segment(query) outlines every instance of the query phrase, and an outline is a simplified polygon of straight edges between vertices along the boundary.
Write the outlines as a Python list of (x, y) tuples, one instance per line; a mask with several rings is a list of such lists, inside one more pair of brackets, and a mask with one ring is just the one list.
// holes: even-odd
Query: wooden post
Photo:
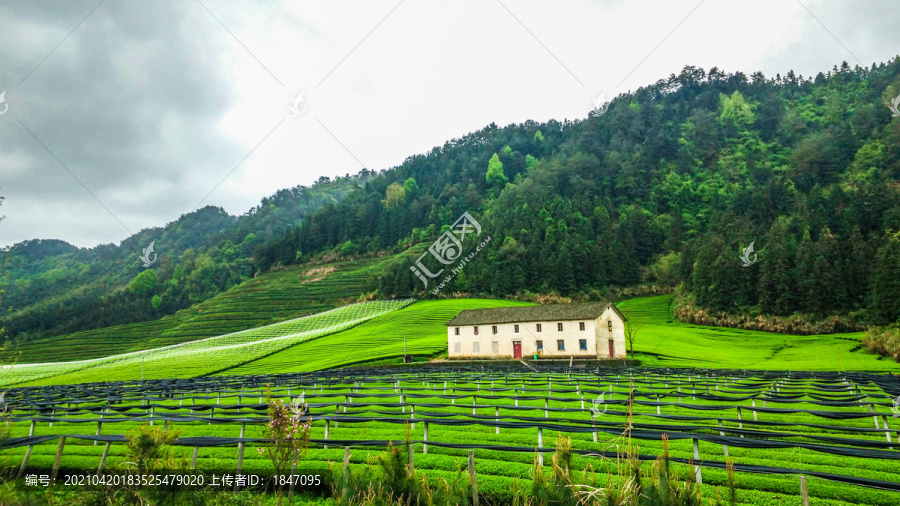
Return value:
[[(728, 457), (728, 449), (727, 445), (722, 444), (724, 456)], [(718, 427), (721, 428), (723, 427), (722, 421), (720, 418), (718, 421)], [(725, 432), (720, 430), (720, 436), (725, 436)]]
[(191, 463), (191, 468), (196, 468), (196, 463), (198, 455), (199, 447), (195, 446), (193, 451)]
[[(887, 417), (886, 415), (882, 415), (882, 418), (885, 431), (886, 438), (888, 443), (892, 442), (890, 434), (890, 428), (888, 424)], [(898, 435), (898, 442), (900, 442), (900, 435)], [(895, 448), (891, 447), (889, 448), (892, 450)]]
[(349, 469), (350, 455), (351, 457), (350, 448), (348, 445), (345, 449), (343, 461), (342, 478), (343, 488), (346, 492), (350, 492), (348, 490), (350, 473)]
[(98, 466), (97, 472), (99, 475), (102, 471), (104, 467), (106, 458), (107, 458), (111, 444), (111, 442), (107, 442), (106, 444), (103, 452)]
[(803, 506), (809, 506), (809, 500), (807, 482), (805, 475), (800, 475), (800, 491), (802, 503)]
[(702, 474), (700, 465), (697, 463), (700, 459), (699, 450), (699, 443), (698, 439), (694, 438), (693, 443), (694, 467), (695, 469), (696, 481), (698, 484), (702, 484)]
[(547, 398), (545, 398), (545, 418), (548, 418), (549, 416), (548, 408), (549, 406), (549, 399)]
[[(20, 479), (23, 474), (26, 467), (31, 454), (33, 450), (34, 445), (29, 445), (16, 478), (16, 480)], [(33, 436), (35, 427), (35, 421), (32, 420), (30, 424), (29, 436)]]
[[(743, 427), (742, 422), (739, 420), (743, 420), (742, 419), (741, 407), (737, 407), (737, 415), (739, 422), (739, 428), (742, 429)], [(739, 436), (742, 438), (745, 436), (742, 434)]]
[(593, 429), (594, 429), (592, 433), (593, 435), (593, 442), (596, 443), (598, 442), (598, 434), (596, 429), (595, 416), (593, 412), (592, 411), (591, 417), (592, 425)]
[(867, 405), (867, 409), (870, 408), (873, 415), (874, 424), (876, 429), (879, 429), (878, 417), (875, 411), (875, 406), (873, 405), (869, 405), (869, 398), (867, 394), (865, 398)]
[[(102, 420), (97, 422), (97, 429), (96, 434), (98, 437), (101, 433), (103, 413), (102, 415), (102, 408), (101, 410), (100, 419)], [(98, 441), (94, 440), (93, 445), (97, 445)]]
[[(753, 413), (753, 417), (754, 421), (758, 421), (757, 414), (756, 410), (754, 408)], [(755, 400), (756, 399), (751, 399), (752, 406), (755, 408), (756, 407)]]
[[(539, 450), (543, 448), (543, 432), (542, 427), (538, 427), (538, 448)], [(539, 451), (538, 450), (538, 455), (539, 465), (543, 467), (543, 453)]]
[(296, 472), (297, 461), (299, 457), (299, 450), (295, 449), (293, 453), (291, 472), (289, 483), (289, 491), (288, 496), (290, 500), (293, 495), (295, 482), (294, 484), (293, 476), (297, 473)]
[(661, 395), (657, 394), (657, 413), (658, 415), (661, 414), (661, 407), (659, 404), (660, 400), (660, 396)]
[[(245, 444), (242, 442), (238, 442), (238, 453), (236, 471), (237, 475), (241, 473), (243, 461)], [(240, 438), (244, 438), (245, 434), (245, 430), (246, 422), (241, 424)], [(234, 491), (238, 491), (238, 485), (235, 483)]]
[(66, 436), (61, 436), (58, 445), (57, 450), (50, 477), (51, 483), (54, 483), (61, 463), (61, 459), (66, 440)]
[(425, 443), (423, 443), (423, 454), (427, 454), (428, 452), (428, 445), (427, 443), (428, 439), (428, 435), (429, 423), (425, 421), (424, 426), (424, 439)]
[(477, 475), (475, 470), (474, 455), (474, 450), (468, 450), (468, 469), (470, 477), (470, 481), (472, 489), (472, 502), (474, 506), (479, 506), (479, 500), (477, 482)]
[[(324, 439), (327, 440), (329, 439), (330, 431), (330, 421), (326, 419), (325, 424)], [(323, 445), (324, 450), (325, 449), (329, 449), (327, 445)]]

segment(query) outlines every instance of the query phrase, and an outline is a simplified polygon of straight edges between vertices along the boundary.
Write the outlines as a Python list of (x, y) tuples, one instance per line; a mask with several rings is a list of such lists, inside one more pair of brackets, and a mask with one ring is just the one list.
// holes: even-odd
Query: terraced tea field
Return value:
[[(900, 496), (898, 422), (889, 409), (893, 395), (900, 393), (900, 381), (894, 376), (865, 373), (797, 373), (754, 371), (566, 368), (538, 363), (533, 368), (489, 366), (473, 368), (423, 366), (281, 375), (213, 377), (191, 380), (118, 383), (14, 389), (6, 396), (13, 411), (11, 438), (0, 445), (0, 466), (14, 473), (22, 464), (29, 446), (33, 445), (24, 473), (47, 472), (62, 447), (61, 468), (95, 470), (107, 448), (106, 468), (113, 468), (128, 459), (121, 435), (147, 421), (182, 433), (177, 452), (199, 470), (234, 469), (241, 451), (243, 472), (272, 473), (271, 466), (257, 451), (267, 408), (260, 395), (267, 384), (284, 400), (303, 394), (313, 423), (312, 446), (297, 466), (297, 472), (328, 474), (329, 462), (339, 462), (350, 446), (352, 469), (361, 470), (390, 442), (403, 444), (408, 426), (417, 470), (432, 478), (454, 478), (469, 449), (474, 449), (480, 492), (498, 501), (508, 499), (513, 486), (529, 488), (532, 463), (540, 451), (548, 459), (558, 435), (570, 437), (574, 448), (573, 467), (580, 470), (589, 464), (599, 472), (614, 472), (616, 452), (626, 443), (623, 434), (631, 419), (631, 434), (642, 458), (651, 459), (662, 452), (662, 434), (668, 435), (674, 465), (682, 477), (696, 472), (691, 464), (699, 464), (704, 497), (710, 498), (725, 482), (725, 455), (734, 458), (740, 504), (799, 504), (799, 474), (807, 475), (812, 504), (896, 504)], [(68, 435), (61, 448), (58, 435)]]
[(429, 357), (447, 353), (447, 322), (462, 310), (475, 308), (498, 307), (523, 304), (518, 302), (489, 299), (450, 299), (433, 301), (421, 301), (405, 308), (373, 319), (351, 329), (315, 340), (302, 343), (261, 359), (224, 371), (219, 374), (260, 374), (272, 371), (287, 372), (313, 371), (402, 356), (406, 339), (407, 353), (415, 357)]
[(868, 353), (861, 347), (864, 332), (802, 336), (720, 327), (707, 327), (673, 321), (669, 308), (672, 295), (630, 299), (617, 305), (627, 317), (643, 324), (635, 344), (636, 357), (644, 366), (787, 370), (824, 370), (887, 371), (900, 372), (900, 364), (882, 356)]
[(82, 360), (167, 346), (235, 332), (321, 312), (355, 302), (359, 295), (377, 289), (377, 278), (383, 273), (385, 266), (402, 256), (415, 254), (424, 247), (418, 246), (398, 255), (370, 258), (316, 265), (307, 265), (270, 272), (249, 280), (205, 301), (159, 320), (111, 327), (33, 340), (15, 345), (8, 353), (0, 354), (0, 363), (8, 363), (16, 359), (20, 363)]
[(381, 300), (353, 304), (324, 312), (270, 325), (219, 336), (148, 350), (79, 361), (15, 364), (4, 368), (2, 379), (7, 384), (31, 383), (36, 384), (74, 383), (104, 380), (133, 380), (139, 369), (141, 379), (194, 377), (209, 374), (267, 356), (299, 343), (305, 342), (350, 328), (371, 319), (400, 309), (412, 303), (412, 299), (402, 300)]

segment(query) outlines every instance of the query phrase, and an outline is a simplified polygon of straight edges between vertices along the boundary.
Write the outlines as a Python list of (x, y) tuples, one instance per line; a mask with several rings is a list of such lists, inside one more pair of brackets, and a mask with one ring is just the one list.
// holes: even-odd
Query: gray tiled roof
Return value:
[(445, 325), (453, 326), (521, 322), (526, 321), (564, 321), (597, 319), (606, 308), (612, 305), (614, 311), (624, 318), (613, 304), (606, 302), (592, 302), (590, 303), (548, 304), (525, 306), (516, 306), (463, 310)]

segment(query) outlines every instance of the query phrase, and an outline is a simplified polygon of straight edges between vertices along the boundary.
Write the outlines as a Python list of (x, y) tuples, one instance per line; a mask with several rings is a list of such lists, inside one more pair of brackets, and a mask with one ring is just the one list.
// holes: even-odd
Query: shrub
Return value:
[(275, 470), (274, 482), (276, 486), (277, 505), (282, 503), (283, 488), (277, 485), (283, 482), (278, 478), (283, 475), (295, 461), (304, 455), (309, 444), (311, 425), (310, 418), (302, 423), (301, 418), (307, 411), (306, 403), (299, 397), (292, 404), (290, 408), (280, 399), (272, 401), (271, 392), (271, 386), (267, 385), (265, 395), (267, 400), (269, 421), (263, 428), (265, 436), (270, 441), (262, 448), (257, 451), (269, 458)]
[(455, 504), (470, 504), (471, 490), (467, 475), (459, 465), (457, 469), (457, 476), (452, 482), (445, 479), (431, 480), (425, 475), (417, 473), (414, 467), (409, 464), (409, 425), (406, 429), (406, 443), (399, 447), (391, 446), (385, 454), (377, 457), (375, 462), (368, 462), (365, 468), (359, 471), (349, 471), (345, 476), (342, 466), (332, 466), (332, 490), (334, 499), (341, 505), (355, 506), (406, 505), (429, 506)]
[(895, 325), (880, 327), (872, 327), (868, 330), (862, 343), (868, 350), (878, 354), (892, 358), (896, 361), (900, 362), (900, 324), (893, 324)]

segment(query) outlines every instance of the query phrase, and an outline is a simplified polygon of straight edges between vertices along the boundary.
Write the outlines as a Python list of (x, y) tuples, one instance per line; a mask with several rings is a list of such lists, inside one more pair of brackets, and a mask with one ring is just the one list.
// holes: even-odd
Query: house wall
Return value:
[[(614, 358), (625, 358), (626, 350), (624, 334), (624, 321), (611, 309), (607, 309), (596, 319), (590, 320), (545, 321), (518, 322), (519, 332), (515, 332), (515, 323), (496, 324), (497, 334), (492, 333), (493, 324), (478, 325), (479, 335), (474, 334), (474, 326), (470, 325), (458, 326), (448, 326), (448, 356), (452, 358), (478, 357), (513, 358), (513, 341), (521, 341), (523, 358), (531, 357), (537, 350), (536, 341), (543, 341), (543, 351), (538, 352), (539, 356), (548, 357), (564, 357), (575, 356), (609, 358), (608, 339), (612, 338), (614, 342)], [(557, 340), (564, 340), (565, 350), (557, 350)], [(581, 339), (586, 340), (587, 350), (580, 350), (579, 343)], [(557, 323), (563, 323), (563, 332), (558, 332)], [(612, 321), (613, 325), (612, 333), (608, 328), (608, 321)], [(583, 321), (586, 329), (581, 332), (579, 325)], [(536, 327), (539, 322), (542, 327), (541, 332), (537, 332)], [(497, 343), (498, 351), (493, 350), (493, 342)], [(474, 348), (474, 343), (478, 343), (478, 352)], [(459, 336), (454, 332), (459, 327)]]

